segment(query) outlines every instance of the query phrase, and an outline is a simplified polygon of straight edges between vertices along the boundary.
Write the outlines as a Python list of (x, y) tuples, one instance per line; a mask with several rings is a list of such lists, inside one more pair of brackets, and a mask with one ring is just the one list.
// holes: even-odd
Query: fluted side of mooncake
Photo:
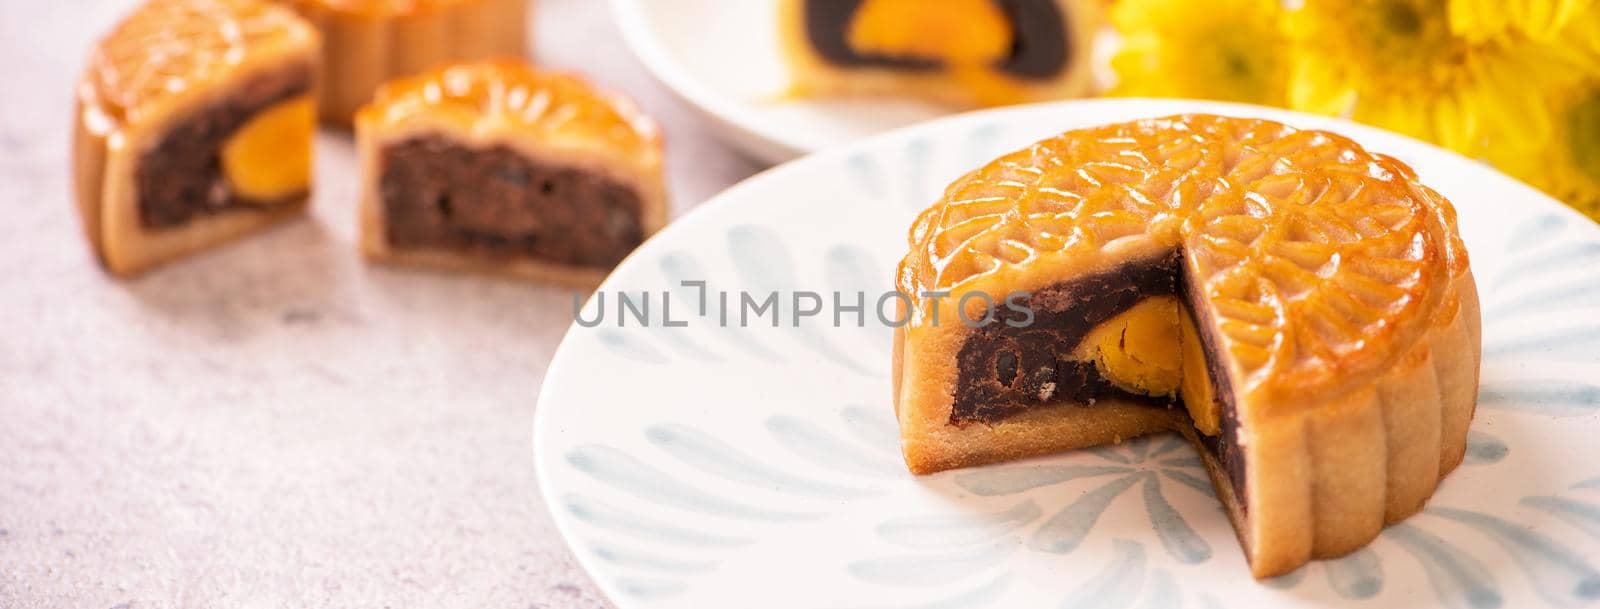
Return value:
[(481, 60), (496, 57), (520, 57), (525, 54), (529, 0), (279, 0), (294, 7), (325, 34), (326, 41), (324, 59), (327, 70), (321, 98), (321, 116), (330, 123), (348, 125), (358, 109), (369, 101), (380, 84), (397, 77), (411, 75), (452, 62)]
[[(948, 289), (950, 296), (939, 300), (916, 298), (910, 324), (896, 333), (894, 384), (906, 461), (918, 473), (1049, 452), (1170, 428), (1185, 432), (1201, 450), (1258, 577), (1285, 573), (1310, 559), (1341, 555), (1368, 543), (1382, 527), (1419, 510), (1441, 477), (1460, 462), (1476, 397), (1478, 359), (1477, 295), (1449, 202), (1418, 182), (1409, 167), (1335, 134), (1295, 129), (1269, 121), (1192, 114), (1068, 132), (1005, 156), (955, 181), (940, 201), (919, 216), (908, 235), (911, 249), (898, 270), (897, 289), (909, 295)], [(1145, 415), (1148, 427), (1107, 426), (1106, 420), (1131, 421), (1136, 404), (1049, 405), (986, 424), (957, 425), (951, 418), (956, 355), (973, 333), (961, 323), (930, 323), (955, 318), (962, 293), (1036, 292), (1070, 278), (1118, 270), (1175, 251), (1181, 254), (1183, 295), (1215, 358), (1212, 383), (1230, 397), (1235, 436), (1206, 440), (1184, 417)], [(1210, 446), (1222, 442), (1239, 455), (1232, 467)]]

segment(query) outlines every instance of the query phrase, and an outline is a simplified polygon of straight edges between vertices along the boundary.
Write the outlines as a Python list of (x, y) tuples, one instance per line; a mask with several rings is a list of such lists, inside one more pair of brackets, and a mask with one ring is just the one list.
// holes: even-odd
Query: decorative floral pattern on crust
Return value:
[(1191, 279), (1198, 279), (1217, 323), (1220, 337), (1242, 374), (1245, 391), (1274, 384), (1305, 389), (1384, 364), (1411, 345), (1440, 307), (1451, 304), (1450, 279), (1467, 271), (1449, 202), (1416, 182), (1410, 168), (1387, 156), (1371, 153), (1347, 138), (1326, 132), (1297, 130), (1273, 121), (1190, 114), (1069, 132), (1002, 157), (954, 182), (940, 202), (920, 214), (910, 233), (911, 251), (900, 265), (899, 288), (907, 294), (968, 288), (1004, 269), (1091, 256), (1112, 243), (1131, 238), (1186, 250)]
[(291, 10), (263, 0), (152, 0), (124, 19), (92, 52), (87, 76), (104, 111), (125, 121), (135, 120), (141, 108), (215, 79), (244, 62), (251, 53), (274, 44), (303, 44), (317, 39), (318, 34)]
[(466, 133), (483, 132), (511, 126), (522, 132), (551, 138), (569, 136), (577, 139), (605, 141), (628, 153), (651, 159), (660, 156), (659, 128), (626, 99), (596, 90), (580, 77), (561, 73), (537, 70), (517, 60), (495, 60), (448, 66), (421, 75), (390, 82), (379, 89), (372, 104), (362, 109), (359, 120), (391, 127), (403, 126), (414, 120), (443, 120)]

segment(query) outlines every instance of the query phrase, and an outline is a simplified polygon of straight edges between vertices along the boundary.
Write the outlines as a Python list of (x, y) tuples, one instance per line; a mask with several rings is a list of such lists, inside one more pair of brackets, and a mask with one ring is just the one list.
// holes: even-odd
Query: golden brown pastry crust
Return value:
[[(779, 0), (779, 36), (782, 52), (790, 71), (792, 93), (801, 96), (869, 97), (903, 95), (925, 99), (958, 107), (978, 107), (997, 104), (962, 85), (949, 74), (944, 72), (916, 73), (885, 68), (836, 66), (819, 55), (807, 39), (802, 11), (807, 0)], [(1021, 79), (998, 75), (1009, 91), (1003, 103), (1018, 103), (1085, 96), (1095, 92), (1095, 83), (1091, 63), (1094, 41), (1104, 21), (1103, 9), (1096, 0), (1062, 0), (1063, 22), (1069, 33), (1068, 64), (1059, 75), (1048, 79)]]
[(507, 56), (520, 57), (525, 53), (529, 0), (279, 0), (293, 7), (322, 31), (326, 39), (324, 54), (327, 76), (322, 88), (320, 117), (334, 125), (349, 125), (356, 111), (369, 101), (380, 84), (397, 77), (416, 74), (445, 64)]
[[(1342, 555), (1369, 542), (1382, 527), (1418, 511), (1442, 476), (1460, 462), (1476, 398), (1479, 352), (1477, 295), (1449, 202), (1416, 181), (1410, 167), (1330, 133), (1297, 130), (1269, 121), (1193, 115), (1134, 122), (1066, 133), (1000, 159), (957, 180), (910, 230), (911, 249), (897, 275), (900, 292), (951, 291), (937, 306), (919, 298), (909, 325), (897, 333), (894, 362), (895, 399), (907, 464), (918, 473), (1081, 447), (1095, 440), (1063, 430), (1070, 418), (1031, 413), (987, 424), (950, 425), (957, 356), (970, 331), (962, 323), (929, 324), (934, 314), (951, 321), (961, 293), (1029, 291), (1179, 249), (1197, 325), (1214, 335), (1233, 391), (1246, 466), (1245, 503), (1239, 503), (1219, 462), (1202, 451), (1258, 578), (1284, 573), (1311, 559)], [(1198, 439), (1181, 414), (1175, 427), (1154, 425), (1139, 432), (1174, 428)]]
[(640, 222), (646, 238), (666, 224), (668, 210), (663, 175), (663, 144), (658, 126), (626, 98), (597, 90), (576, 76), (537, 70), (520, 61), (504, 59), (443, 67), (418, 76), (397, 80), (381, 87), (372, 104), (361, 109), (355, 122), (363, 183), (360, 207), (361, 248), (370, 259), (440, 268), (501, 274), (579, 286), (596, 286), (610, 270), (553, 264), (529, 259), (486, 261), (449, 251), (396, 249), (385, 240), (385, 221), (378, 182), (383, 173), (381, 152), (386, 146), (418, 136), (439, 136), (470, 147), (506, 146), (540, 165), (572, 167), (604, 176), (631, 187), (640, 195)]
[(315, 81), (321, 40), (316, 31), (290, 11), (262, 0), (152, 0), (129, 15), (95, 47), (77, 88), (73, 149), (74, 186), (81, 223), (98, 259), (114, 274), (130, 275), (184, 255), (246, 234), (304, 210), (305, 199), (285, 202), (270, 209), (225, 211), (170, 228), (149, 231), (140, 226), (134, 177), (142, 152), (184, 117), (233, 93), (251, 79), (291, 70), (307, 70)]

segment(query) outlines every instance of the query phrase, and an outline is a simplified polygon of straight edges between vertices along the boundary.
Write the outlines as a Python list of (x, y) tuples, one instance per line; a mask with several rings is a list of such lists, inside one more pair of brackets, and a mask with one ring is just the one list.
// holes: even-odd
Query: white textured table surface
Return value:
[[(550, 523), (533, 477), (530, 430), (544, 369), (571, 318), (571, 292), (509, 282), (368, 267), (355, 256), (354, 157), (348, 137), (325, 135), (320, 142), (317, 192), (310, 217), (130, 282), (111, 281), (92, 261), (72, 211), (67, 170), (72, 85), (90, 43), (132, 5), (132, 0), (4, 0), (0, 6), (0, 206), (0, 473), (0, 607), (148, 608), (155, 607), (600, 607), (606, 604), (576, 566)], [(601, 1), (538, 0), (532, 48), (540, 63), (587, 72), (599, 85), (630, 94), (665, 126), (673, 207), (677, 214), (758, 169), (711, 140), (697, 117), (652, 80), (628, 52)]]

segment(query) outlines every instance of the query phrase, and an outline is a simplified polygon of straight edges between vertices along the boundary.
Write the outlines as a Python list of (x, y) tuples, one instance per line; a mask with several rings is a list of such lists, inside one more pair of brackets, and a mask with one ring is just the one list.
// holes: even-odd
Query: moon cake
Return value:
[(1480, 351), (1478, 297), (1450, 202), (1418, 182), (1410, 167), (1329, 132), (1299, 130), (1269, 121), (1192, 114), (1071, 131), (1000, 158), (956, 180), (910, 229), (910, 250), (898, 268), (898, 290), (912, 299), (906, 325), (896, 331), (892, 378), (904, 457), (912, 472), (925, 473), (1115, 442), (1143, 434), (1175, 429), (1196, 445), (1257, 577), (1286, 573), (1312, 559), (1340, 556), (1368, 544), (1386, 526), (1419, 511), (1442, 477), (1461, 462), (1476, 401)]
[(534, 69), (519, 61), (501, 60), (449, 66), (385, 85), (357, 118), (356, 130), (363, 175), (361, 207), (362, 245), (373, 259), (454, 269), (486, 271), (592, 287), (666, 220), (662, 167), (662, 143), (657, 126), (628, 100), (596, 90), (577, 77)]
[(447, 63), (522, 56), (525, 52), (529, 0), (279, 0), (292, 6), (321, 30), (325, 37), (324, 61), (327, 71), (320, 98), (321, 117), (331, 124), (348, 126), (355, 112), (369, 101), (379, 85), (396, 77), (414, 75)]
[(800, 96), (914, 96), (961, 107), (988, 106), (1085, 95), (1092, 89), (1091, 59), (1093, 40), (1102, 18), (1098, 0), (783, 0), (779, 10), (782, 47), (791, 71), (793, 91)]
[(98, 259), (115, 274), (131, 274), (254, 231), (303, 210), (310, 190), (313, 137), (316, 123), (315, 89), (320, 63), (318, 32), (288, 9), (262, 0), (153, 0), (137, 8), (92, 50), (87, 69), (78, 85), (74, 153), (75, 190), (82, 224)]

